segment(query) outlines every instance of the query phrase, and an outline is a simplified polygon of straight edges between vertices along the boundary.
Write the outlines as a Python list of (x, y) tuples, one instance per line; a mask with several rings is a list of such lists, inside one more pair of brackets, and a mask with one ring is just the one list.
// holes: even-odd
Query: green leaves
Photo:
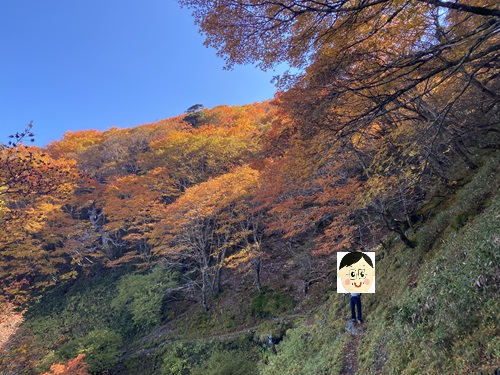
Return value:
[(103, 373), (113, 368), (118, 362), (122, 353), (123, 341), (122, 336), (113, 331), (106, 329), (92, 331), (79, 342), (79, 352), (85, 354), (85, 360), (89, 366), (89, 371), (93, 373)]
[(123, 310), (127, 311), (131, 314), (134, 325), (141, 330), (146, 330), (150, 327), (159, 323), (162, 316), (162, 302), (169, 289), (175, 287), (177, 284), (176, 280), (177, 276), (174, 272), (157, 265), (151, 272), (144, 274), (129, 274), (123, 277), (117, 285), (118, 293), (111, 303), (111, 307), (118, 312)]

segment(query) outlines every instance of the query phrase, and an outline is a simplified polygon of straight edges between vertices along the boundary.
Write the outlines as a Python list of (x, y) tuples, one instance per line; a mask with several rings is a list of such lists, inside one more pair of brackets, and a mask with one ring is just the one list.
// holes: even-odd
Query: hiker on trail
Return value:
[(351, 318), (354, 322), (356, 320), (355, 309), (356, 307), (357, 311), (357, 322), (362, 323), (361, 301), (361, 294), (359, 293), (350, 293), (350, 300), (351, 314)]
[(361, 293), (367, 293), (373, 283), (375, 270), (371, 258), (366, 254), (362, 252), (349, 252), (343, 256), (340, 262), (338, 273), (338, 277), (342, 280), (342, 285), (350, 295), (351, 318), (356, 321), (356, 309), (357, 311), (357, 319), (360, 324), (362, 322), (361, 301)]

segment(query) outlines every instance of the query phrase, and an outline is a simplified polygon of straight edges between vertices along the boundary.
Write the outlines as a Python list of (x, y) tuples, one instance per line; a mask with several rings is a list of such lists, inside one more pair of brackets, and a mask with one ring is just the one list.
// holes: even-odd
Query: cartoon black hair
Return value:
[(352, 266), (350, 265), (357, 263), (362, 257), (373, 269), (373, 265), (372, 261), (369, 256), (365, 254), (362, 252), (350, 252), (344, 256), (341, 261), (339, 268), (339, 270), (345, 267)]

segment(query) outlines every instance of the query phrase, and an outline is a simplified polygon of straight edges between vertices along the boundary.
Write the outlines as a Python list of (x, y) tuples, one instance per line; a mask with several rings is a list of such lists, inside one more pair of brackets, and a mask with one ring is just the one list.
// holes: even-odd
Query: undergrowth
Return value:
[[(92, 373), (158, 375), (236, 374), (287, 375), (331, 375), (341, 373), (345, 363), (345, 350), (353, 338), (345, 329), (349, 311), (347, 298), (331, 291), (328, 299), (305, 319), (285, 321), (278, 317), (292, 314), (296, 301), (284, 292), (268, 290), (266, 294), (249, 295), (236, 306), (228, 307), (222, 293), (211, 312), (188, 310), (173, 319), (165, 310), (161, 296), (156, 291), (175, 283), (175, 276), (156, 270), (148, 274), (125, 276), (119, 273), (108, 272), (78, 285), (67, 285), (54, 289), (29, 309), (23, 328), (39, 346), (38, 374), (48, 369), (52, 363), (74, 357), (79, 353), (86, 353)], [(430, 198), (419, 214), (426, 218), (412, 237), (418, 247), (409, 250), (395, 240), (388, 248), (377, 250), (377, 280), (376, 293), (362, 296), (366, 327), (357, 347), (357, 366), (359, 374), (422, 374), (491, 373), (500, 368), (500, 337), (498, 313), (500, 309), (500, 198), (498, 194), (500, 157), (494, 155), (461, 186), (455, 186), (444, 195)], [(163, 324), (168, 316), (172, 330), (147, 341), (146, 335)], [(261, 324), (256, 329), (245, 331), (240, 328), (252, 324)], [(173, 331), (184, 336), (182, 340), (171, 336)]]
[[(438, 212), (427, 209), (428, 218), (416, 235), (418, 245), (416, 249), (406, 249), (399, 243), (377, 253), (377, 293), (363, 296), (363, 307), (366, 319), (366, 329), (357, 348), (358, 374), (430, 374), (493, 373), (500, 369), (500, 335), (498, 313), (500, 309), (500, 198), (497, 193), (500, 183), (499, 156), (492, 156), (465, 186), (440, 201)], [(266, 375), (283, 374), (340, 374), (342, 369), (343, 351), (351, 338), (344, 331), (348, 310), (340, 295), (333, 295), (316, 319), (327, 316), (323, 323), (312, 326), (301, 325), (289, 331), (284, 341), (277, 348), (277, 354), (268, 356), (261, 364), (261, 373)], [(327, 311), (335, 311), (330, 316)]]

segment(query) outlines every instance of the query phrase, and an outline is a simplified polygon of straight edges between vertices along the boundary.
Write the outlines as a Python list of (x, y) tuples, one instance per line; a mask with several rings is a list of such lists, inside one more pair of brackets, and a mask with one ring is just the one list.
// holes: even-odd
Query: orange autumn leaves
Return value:
[[(226, 266), (226, 256), (232, 256), (260, 241), (264, 232), (292, 237), (309, 232), (319, 223), (328, 222), (350, 198), (345, 198), (357, 188), (356, 179), (341, 177), (331, 162), (319, 175), (309, 155), (313, 147), (321, 153), (322, 142), (310, 145), (294, 141), (280, 145), (279, 133), (283, 132), (283, 118), (269, 102), (239, 107), (222, 106), (206, 111), (205, 125), (195, 129), (184, 124), (177, 118), (131, 129), (111, 129), (107, 132), (85, 131), (67, 134), (63, 140), (49, 145), (49, 153), (42, 155), (40, 178), (54, 185), (54, 192), (47, 191), (22, 208), (22, 213), (30, 219), (4, 233), (4, 237), (17, 239), (4, 245), (1, 258), (5, 265), (3, 277), (11, 283), (26, 277), (28, 282), (44, 287), (77, 274), (97, 263), (115, 266), (125, 263), (148, 265), (166, 256), (189, 254), (186, 245), (180, 239), (189, 227), (191, 231), (198, 226), (214, 247), (209, 252), (219, 267)], [(26, 196), (18, 193), (17, 199), (26, 200)], [(76, 179), (80, 169), (86, 173)], [(92, 162), (84, 157), (93, 154)], [(19, 152), (35, 153), (21, 148)]]
[[(194, 265), (201, 275), (202, 301), (206, 308), (207, 290), (215, 297), (221, 292), (220, 272), (223, 267), (228, 266), (228, 256), (242, 253), (250, 241), (254, 242), (255, 219), (259, 214), (252, 201), (259, 188), (259, 172), (246, 165), (236, 168), (232, 171), (201, 183), (188, 189), (173, 203), (165, 207), (162, 218), (157, 225), (154, 233), (155, 253), (160, 256), (187, 262)], [(251, 261), (256, 253), (246, 255), (247, 261)]]
[[(44, 150), (34, 147), (27, 147), (19, 143), (16, 146), (0, 150), (0, 263), (1, 267), (0, 280), (5, 282), (2, 289), (15, 294), (20, 298), (23, 293), (16, 293), (31, 283), (34, 276), (42, 274), (49, 277), (54, 276), (61, 260), (62, 254), (52, 247), (51, 239), (53, 235), (48, 226), (51, 215), (60, 211), (63, 202), (73, 194), (76, 182), (81, 180), (81, 175), (73, 161), (64, 159), (53, 159)], [(65, 269), (59, 277), (66, 277), (73, 271)], [(49, 282), (44, 279), (43, 284)]]
[(269, 103), (239, 107), (221, 106), (207, 112), (207, 124), (199, 129), (192, 128), (179, 117), (130, 129), (111, 129), (105, 132), (89, 131), (67, 133), (64, 139), (48, 146), (47, 151), (23, 146), (2, 150), (0, 182), (0, 204), (2, 221), (0, 263), (2, 267), (0, 278), (6, 289), (19, 294), (28, 287), (44, 288), (70, 277), (74, 277), (96, 264), (115, 266), (125, 263), (147, 266), (160, 260), (152, 250), (155, 243), (153, 231), (164, 218), (165, 207), (174, 202), (192, 187), (227, 173), (256, 159), (261, 149), (259, 142), (273, 115)]
[(85, 354), (80, 354), (75, 358), (70, 360), (66, 363), (60, 363), (54, 364), (50, 367), (50, 371), (46, 372), (40, 375), (89, 375), (88, 368), (88, 364), (84, 360)]
[(40, 167), (40, 176), (53, 182), (55, 190), (4, 198), (4, 214), (15, 208), (28, 220), (2, 228), (1, 281), (19, 294), (29, 287), (44, 288), (85, 273), (95, 266), (119, 267), (126, 264), (145, 269), (159, 262), (186, 266), (204, 294), (216, 296), (221, 290), (221, 269), (226, 268), (252, 269), (258, 281), (261, 265), (271, 240), (298, 241), (308, 238), (314, 240), (314, 253), (327, 254), (342, 249), (373, 245), (377, 240), (374, 230), (380, 227), (380, 220), (367, 222), (368, 208), (392, 199), (398, 186), (390, 176), (392, 169), (379, 171), (370, 166), (372, 157), (385, 158), (376, 152), (382, 144), (375, 136), (353, 139), (348, 143), (340, 143), (327, 131), (312, 127), (310, 133), (306, 134), (308, 124), (299, 123), (288, 111), (281, 94), (275, 101), (237, 107), (223, 106), (204, 110), (203, 124), (193, 129), (179, 117), (129, 129), (111, 129), (105, 132), (87, 131), (67, 134), (64, 139), (48, 146), (44, 155), (51, 168)]

